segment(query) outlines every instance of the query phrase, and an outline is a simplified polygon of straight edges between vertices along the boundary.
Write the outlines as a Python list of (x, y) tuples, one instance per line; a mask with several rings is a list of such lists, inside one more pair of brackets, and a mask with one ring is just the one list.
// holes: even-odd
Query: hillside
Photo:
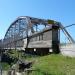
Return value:
[[(61, 55), (62, 54), (52, 54), (44, 56), (38, 56), (30, 55), (22, 54), (19, 52), (20, 53), (13, 51), (9, 52), (8, 53), (8, 54), (11, 58), (12, 56), (18, 58), (18, 53), (19, 55), (19, 59), (25, 60), (26, 62), (26, 60), (29, 61), (33, 61), (32, 69), (36, 71), (32, 71), (29, 75), (75, 75), (75, 58), (73, 58)], [(5, 66), (2, 66), (4, 70), (5, 69), (8, 68), (9, 70), (10, 65), (9, 65), (5, 63), (1, 63)], [(15, 62), (11, 63), (14, 64), (14, 63)]]
[(31, 72), (33, 73), (29, 75), (75, 75), (75, 58), (66, 57), (58, 54), (59, 55), (55, 55), (53, 54), (51, 55), (44, 56), (40, 57), (38, 57), (34, 60), (36, 60), (32, 67), (34, 69), (38, 71)]

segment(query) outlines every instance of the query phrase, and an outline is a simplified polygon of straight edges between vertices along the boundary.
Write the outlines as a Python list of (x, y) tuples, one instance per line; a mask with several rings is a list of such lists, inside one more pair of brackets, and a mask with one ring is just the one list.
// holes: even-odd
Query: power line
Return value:
[(67, 28), (75, 25), (75, 24), (71, 24), (71, 25), (66, 26), (63, 28)]

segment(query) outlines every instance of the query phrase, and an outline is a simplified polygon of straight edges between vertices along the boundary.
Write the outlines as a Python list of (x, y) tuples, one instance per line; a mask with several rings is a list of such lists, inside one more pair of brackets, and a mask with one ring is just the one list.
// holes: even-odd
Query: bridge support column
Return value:
[(59, 27), (58, 26), (54, 26), (53, 24), (52, 29), (52, 45), (53, 53), (57, 54), (57, 53), (61, 52), (59, 50), (59, 45), (60, 41), (59, 37), (60, 39), (59, 33), (60, 35)]

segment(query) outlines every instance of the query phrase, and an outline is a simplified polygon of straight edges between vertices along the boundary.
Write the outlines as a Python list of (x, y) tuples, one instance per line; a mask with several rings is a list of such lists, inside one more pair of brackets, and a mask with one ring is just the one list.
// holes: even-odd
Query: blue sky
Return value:
[[(0, 39), (3, 38), (6, 32), (6, 31), (12, 22), (19, 16), (30, 16), (34, 17), (47, 19), (51, 19), (61, 22), (64, 26), (69, 25), (73, 23), (75, 23), (75, 0), (0, 0)], [(75, 34), (74, 36), (75, 33), (74, 32), (75, 26), (74, 26), (70, 29), (71, 28), (67, 29), (72, 32), (70, 32), (74, 38)]]

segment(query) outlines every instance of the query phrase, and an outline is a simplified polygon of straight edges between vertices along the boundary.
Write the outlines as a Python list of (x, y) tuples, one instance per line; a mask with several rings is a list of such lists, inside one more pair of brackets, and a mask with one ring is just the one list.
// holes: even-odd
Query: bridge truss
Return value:
[[(73, 39), (67, 31), (60, 22), (58, 22), (51, 20), (40, 19), (27, 16), (20, 16), (22, 17), (18, 17), (10, 26), (7, 31), (3, 40), (3, 48), (6, 49), (12, 49), (14, 46), (15, 49), (19, 47), (20, 48), (23, 46), (20, 46), (24, 44), (24, 41), (21, 40), (26, 39), (25, 43), (26, 41), (26, 47), (27, 47), (29, 40), (28, 42), (28, 38), (38, 33), (42, 33), (44, 31), (49, 29), (53, 29), (53, 27), (57, 27), (57, 28), (59, 31), (61, 27), (62, 31), (66, 34), (64, 35), (67, 35), (67, 37), (73, 44), (74, 40)], [(58, 35), (58, 40), (60, 37), (58, 33)], [(57, 41), (60, 42), (60, 41), (61, 40)], [(18, 42), (18, 46), (17, 44)]]

